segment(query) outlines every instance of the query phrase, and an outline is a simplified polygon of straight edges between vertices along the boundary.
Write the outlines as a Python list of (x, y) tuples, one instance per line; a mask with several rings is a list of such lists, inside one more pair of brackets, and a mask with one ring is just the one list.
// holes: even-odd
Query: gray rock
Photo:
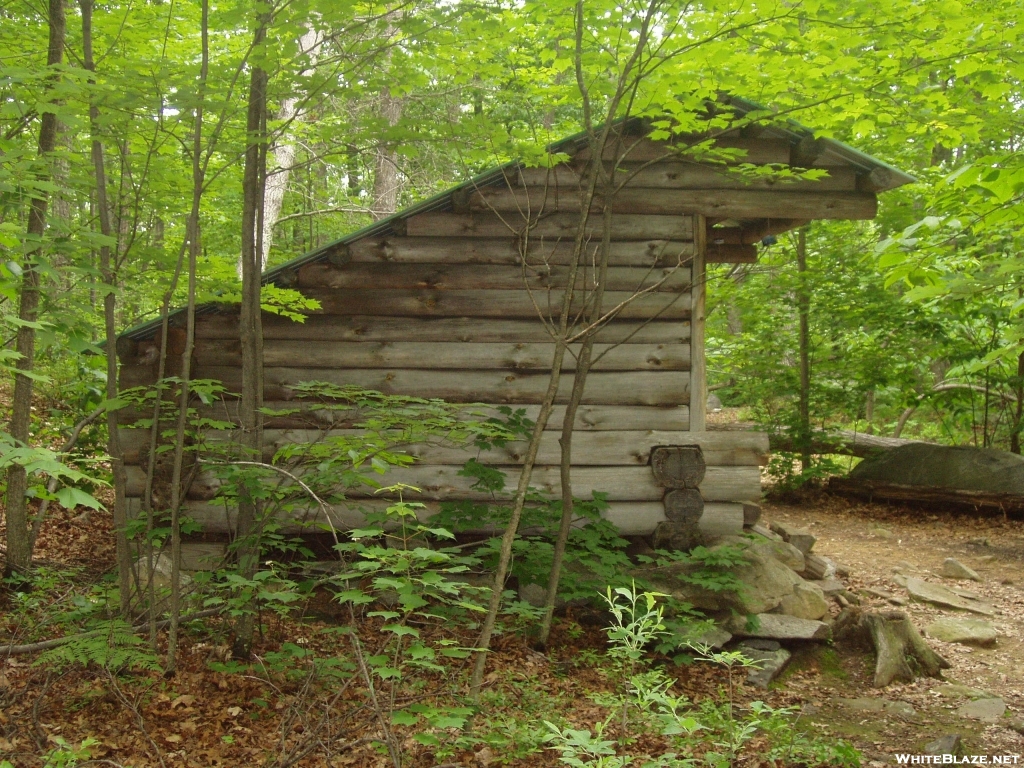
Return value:
[(804, 619), (817, 620), (828, 614), (828, 604), (821, 589), (806, 582), (794, 586), (793, 593), (783, 598), (777, 610), (784, 614)]
[(963, 751), (960, 734), (948, 734), (926, 745), (924, 749), (924, 754), (933, 755), (947, 755), (960, 756)]
[(917, 712), (913, 706), (908, 703), (900, 701), (887, 701), (884, 708), (885, 712), (906, 719), (913, 719), (917, 717)]
[(875, 588), (865, 588), (859, 591), (863, 594), (884, 600), (890, 600), (893, 596), (892, 594), (883, 590)]
[(686, 581), (684, 577), (701, 566), (690, 563), (674, 563), (659, 567), (649, 566), (634, 569), (635, 575), (648, 581), (654, 590), (663, 592), (704, 611), (719, 611), (732, 610), (743, 615), (766, 613), (776, 608), (801, 580), (793, 571), (771, 555), (767, 548), (752, 546), (746, 550), (747, 563), (733, 569), (732, 573), (743, 586), (739, 591), (712, 591)]
[(798, 549), (805, 555), (809, 553), (813, 547), (816, 539), (810, 532), (805, 529), (776, 522), (771, 524), (771, 530), (781, 536), (785, 542), (791, 544)]
[(766, 689), (769, 685), (782, 671), (791, 657), (791, 652), (781, 648), (773, 651), (768, 651), (751, 648), (743, 648), (744, 655), (757, 663), (759, 668), (748, 669), (747, 682), (752, 685), (761, 688)]
[(930, 637), (946, 642), (987, 647), (995, 644), (997, 636), (996, 630), (990, 622), (978, 619), (951, 617), (943, 617), (928, 625), (925, 630)]
[(756, 628), (748, 627), (747, 617), (739, 616), (733, 617), (727, 627), (735, 636), (773, 639), (780, 640), (828, 640), (831, 634), (829, 626), (821, 621), (808, 620), (785, 615), (761, 613), (756, 616)]
[(994, 555), (986, 555), (978, 558), (978, 562), (988, 565), (994, 563), (998, 558)]
[(847, 591), (842, 582), (836, 579), (824, 579), (822, 580), (805, 580), (810, 584), (820, 589), (825, 596), (828, 597)]
[(851, 568), (847, 565), (839, 563), (835, 563), (836, 574), (841, 577), (848, 578), (851, 574)]
[(980, 698), (963, 705), (956, 710), (957, 714), (964, 717), (990, 723), (998, 722), (1007, 709), (1005, 702), (1000, 698)]
[(850, 477), (865, 481), (1004, 493), (1024, 493), (1024, 457), (1004, 451), (963, 446), (952, 447), (925, 443), (910, 443), (865, 459), (850, 472)]
[(980, 576), (972, 569), (953, 558), (946, 558), (943, 563), (940, 573), (941, 577), (952, 579), (964, 579), (976, 581), (981, 581)]
[(1024, 736), (1024, 721), (1020, 720), (1013, 720), (1006, 723), (1007, 727), (1014, 731), (1020, 735)]
[(908, 577), (901, 573), (897, 573), (893, 575), (892, 580), (895, 583), (900, 587), (907, 588), (908, 581)]
[(933, 690), (941, 696), (953, 698), (958, 697), (965, 697), (973, 699), (994, 698), (994, 695), (984, 690), (956, 683), (947, 683)]
[(762, 524), (756, 524), (750, 527), (750, 532), (771, 540), (782, 541), (782, 539), (779, 535), (774, 533), (767, 527)]
[(990, 616), (994, 614), (994, 608), (990, 605), (981, 601), (963, 597), (940, 585), (931, 583), (917, 578), (911, 577), (907, 579), (906, 588), (912, 599), (941, 606), (959, 609)]
[(688, 642), (693, 646), (698, 648), (705, 646), (715, 650), (720, 649), (732, 640), (732, 634), (718, 626), (713, 626)]
[(896, 538), (895, 534), (891, 531), (882, 527), (874, 527), (868, 530), (870, 535), (885, 540), (892, 540)]
[(547, 593), (547, 589), (539, 584), (528, 583), (519, 586), (518, 594), (519, 600), (537, 608), (541, 608), (545, 605)]
[[(152, 582), (156, 592), (169, 591), (171, 587), (172, 561), (170, 554), (165, 552), (160, 554), (153, 559), (153, 571)], [(138, 574), (139, 582), (143, 589), (147, 589), (150, 580), (149, 571), (149, 561), (147, 557), (143, 556), (136, 561), (134, 568)], [(183, 591), (191, 588), (192, 577), (185, 573), (180, 573), (180, 586)]]
[(707, 395), (706, 407), (708, 412), (720, 412), (723, 407), (722, 401), (720, 399), (715, 393), (712, 392)]
[(779, 642), (775, 640), (756, 638), (752, 638), (744, 640), (738, 644), (738, 648), (751, 648), (764, 651), (774, 651), (778, 650), (782, 647)]
[(885, 702), (881, 699), (875, 698), (862, 698), (850, 699), (842, 698), (837, 701), (845, 707), (856, 711), (873, 712), (879, 712), (883, 711)]

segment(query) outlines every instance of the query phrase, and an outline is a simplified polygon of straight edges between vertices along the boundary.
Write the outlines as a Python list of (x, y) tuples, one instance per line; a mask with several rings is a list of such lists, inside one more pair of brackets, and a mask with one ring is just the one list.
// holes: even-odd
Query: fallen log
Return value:
[[(817, 434), (812, 438), (811, 453), (816, 454), (840, 454), (865, 458), (883, 451), (920, 441), (873, 435), (845, 430), (823, 434)], [(769, 437), (771, 450), (778, 451), (799, 452), (799, 446), (790, 434), (773, 435)]]
[(1004, 514), (1024, 512), (1024, 494), (1002, 493), (926, 486), (885, 483), (850, 478), (834, 477), (827, 482), (827, 490), (835, 494), (865, 499), (869, 501), (889, 501), (945, 505), (976, 510), (987, 509), (1000, 512)]
[(950, 664), (928, 646), (906, 613), (899, 611), (867, 612), (851, 607), (843, 610), (836, 620), (834, 626), (834, 636), (837, 641), (850, 640), (870, 643), (874, 647), (877, 659), (873, 683), (874, 687), (885, 687), (894, 681), (908, 683), (914, 680), (918, 672), (930, 677), (941, 678), (941, 670), (950, 668)]

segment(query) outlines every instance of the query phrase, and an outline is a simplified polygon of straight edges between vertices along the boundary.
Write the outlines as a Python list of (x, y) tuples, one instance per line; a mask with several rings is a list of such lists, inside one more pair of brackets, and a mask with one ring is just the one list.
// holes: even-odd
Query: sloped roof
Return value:
[[(421, 213), (448, 211), (453, 209), (453, 193), (506, 183), (507, 172), (521, 167), (521, 161), (515, 160), (496, 167), (434, 195), (418, 203), (263, 272), (261, 284), (274, 284), (303, 265), (326, 259), (339, 248), (367, 238), (396, 234), (395, 223)], [(888, 171), (889, 183), (877, 191), (884, 191), (915, 182), (916, 178), (843, 142), (828, 138), (820, 138), (825, 154), (832, 154), (865, 174), (878, 169)], [(793, 120), (788, 120), (783, 124), (766, 125), (762, 137), (786, 139), (795, 144), (804, 139), (813, 137), (813, 131)], [(587, 137), (586, 132), (580, 132), (548, 146), (549, 152), (571, 154), (586, 145)], [(119, 337), (140, 340), (150, 337), (162, 324), (158, 318), (135, 326), (122, 332)], [(740, 117), (756, 111), (766, 111), (766, 107), (739, 97), (730, 97), (723, 99)], [(224, 304), (210, 303), (197, 307), (197, 315), (215, 311)], [(171, 312), (172, 323), (185, 311), (182, 307)]]

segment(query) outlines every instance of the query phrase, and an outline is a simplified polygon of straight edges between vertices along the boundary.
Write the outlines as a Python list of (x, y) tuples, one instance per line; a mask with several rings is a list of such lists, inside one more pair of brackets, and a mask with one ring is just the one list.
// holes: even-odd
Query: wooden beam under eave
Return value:
[(706, 253), (705, 263), (709, 264), (722, 263), (756, 263), (758, 256), (757, 248), (753, 245), (746, 245), (716, 244), (709, 240)]
[(720, 226), (710, 227), (707, 232), (707, 240), (709, 245), (753, 245), (768, 235), (775, 235), (801, 227), (809, 223), (810, 219), (764, 219), (764, 220), (748, 222), (742, 226)]

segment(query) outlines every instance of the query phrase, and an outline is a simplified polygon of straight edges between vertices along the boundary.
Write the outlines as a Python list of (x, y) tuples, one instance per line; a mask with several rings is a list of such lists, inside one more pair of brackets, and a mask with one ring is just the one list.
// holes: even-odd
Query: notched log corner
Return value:
[(908, 683), (921, 676), (927, 676), (941, 679), (941, 670), (950, 668), (950, 664), (929, 647), (905, 612), (900, 611), (868, 612), (852, 607), (843, 610), (834, 622), (833, 633), (836, 641), (873, 647), (877, 658), (873, 686), (881, 688), (895, 682)]

